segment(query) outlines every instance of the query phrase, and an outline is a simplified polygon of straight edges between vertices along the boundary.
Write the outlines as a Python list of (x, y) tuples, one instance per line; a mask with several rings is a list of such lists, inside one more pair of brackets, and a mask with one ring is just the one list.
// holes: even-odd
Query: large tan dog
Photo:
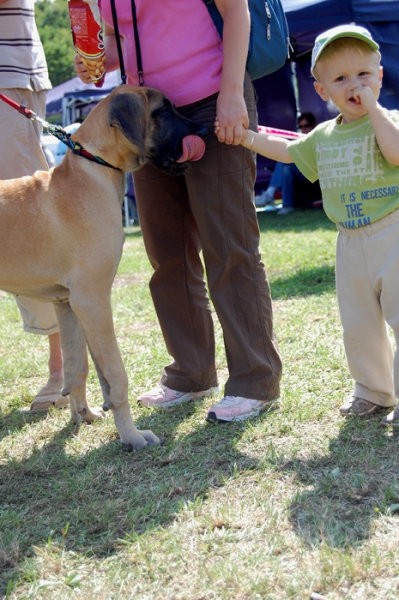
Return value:
[[(89, 407), (86, 398), (86, 382), (88, 370), (87, 343), (101, 383), (105, 411), (111, 408), (123, 447), (132, 450), (159, 443), (158, 438), (150, 431), (139, 431), (133, 423), (128, 402), (128, 381), (115, 336), (111, 306), (111, 288), (121, 256), (124, 238), (121, 211), (124, 189), (124, 172), (136, 170), (149, 161), (170, 172), (179, 174), (187, 167), (185, 160), (191, 156), (184, 139), (204, 143), (192, 134), (206, 135), (204, 128), (178, 115), (168, 100), (155, 89), (120, 86), (95, 107), (72, 138), (81, 144), (87, 152), (102, 159), (114, 167), (99, 164), (69, 151), (61, 164), (48, 172), (36, 172), (33, 176), (0, 182), (0, 289), (54, 302), (60, 326), (64, 366), (64, 380), (63, 395), (69, 395), (73, 422), (91, 422), (103, 414)], [(192, 160), (200, 158), (197, 148), (191, 155)]]

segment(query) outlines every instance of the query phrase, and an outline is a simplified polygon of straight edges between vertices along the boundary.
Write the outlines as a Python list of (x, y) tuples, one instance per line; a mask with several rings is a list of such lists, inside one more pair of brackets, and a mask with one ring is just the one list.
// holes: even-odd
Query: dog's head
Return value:
[(109, 97), (108, 117), (110, 126), (121, 131), (127, 140), (132, 144), (131, 161), (129, 168), (124, 170), (136, 170), (149, 161), (162, 170), (170, 174), (181, 174), (186, 170), (191, 160), (197, 160), (202, 157), (205, 147), (203, 140), (209, 133), (209, 129), (180, 115), (169, 100), (162, 93), (152, 88), (127, 86), (125, 85), (115, 89)]

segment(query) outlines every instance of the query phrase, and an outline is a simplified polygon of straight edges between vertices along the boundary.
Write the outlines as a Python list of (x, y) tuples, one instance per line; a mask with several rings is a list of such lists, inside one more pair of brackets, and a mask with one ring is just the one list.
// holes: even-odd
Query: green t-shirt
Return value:
[[(295, 163), (305, 176), (311, 181), (319, 180), (322, 193), (324, 210), (331, 220), (345, 228), (352, 229), (364, 226), (379, 220), (399, 208), (399, 167), (389, 164), (380, 152), (368, 115), (356, 121), (346, 124), (340, 124), (338, 118), (321, 123), (307, 135), (289, 143), (288, 150)], [(392, 121), (399, 124), (399, 111), (386, 111)]]

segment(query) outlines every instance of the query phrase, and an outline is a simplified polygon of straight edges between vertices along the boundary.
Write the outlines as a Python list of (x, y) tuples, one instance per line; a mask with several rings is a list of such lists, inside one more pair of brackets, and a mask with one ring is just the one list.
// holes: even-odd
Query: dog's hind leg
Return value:
[(68, 302), (54, 304), (60, 328), (61, 342), (63, 357), (64, 384), (62, 392), (64, 396), (69, 395), (70, 399), (71, 417), (74, 423), (78, 423), (82, 421), (90, 423), (97, 419), (102, 417), (102, 412), (94, 410), (88, 405), (86, 397), (86, 387), (88, 371), (88, 362), (86, 342), (83, 331)]
[(113, 322), (110, 295), (104, 298), (104, 289), (95, 291), (95, 283), (91, 281), (90, 292), (86, 287), (86, 293), (82, 295), (82, 286), (79, 286), (80, 294), (75, 296), (71, 291), (70, 302), (84, 330), (86, 340), (101, 383), (104, 400), (104, 408), (112, 410), (123, 447), (127, 450), (137, 450), (149, 445), (159, 444), (159, 440), (150, 430), (138, 430), (133, 422), (128, 401), (128, 380), (116, 339)]

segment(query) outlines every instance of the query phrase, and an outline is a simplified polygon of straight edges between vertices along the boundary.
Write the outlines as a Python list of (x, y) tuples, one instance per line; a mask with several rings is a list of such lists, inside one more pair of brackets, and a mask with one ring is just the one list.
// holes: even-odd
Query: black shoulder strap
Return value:
[(139, 85), (142, 86), (144, 85), (144, 74), (143, 70), (141, 50), (137, 22), (137, 18), (135, 2), (134, 0), (131, 0), (131, 4), (133, 24), (135, 43), (136, 53), (137, 69)]
[[(139, 85), (144, 86), (144, 75), (143, 71), (141, 50), (138, 32), (136, 9), (134, 0), (131, 0), (132, 17), (134, 33), (136, 51), (137, 69)], [(110, 0), (113, 23), (117, 47), (119, 61), (121, 74), (122, 84), (126, 84), (126, 78), (127, 80), (125, 69), (122, 49), (116, 9), (115, 0)]]
[(120, 37), (117, 16), (115, 2), (115, 0), (110, 0), (112, 15), (113, 21), (113, 25), (115, 36), (117, 47), (119, 61), (122, 83), (122, 84), (126, 84), (126, 74), (125, 70), (122, 50)]

